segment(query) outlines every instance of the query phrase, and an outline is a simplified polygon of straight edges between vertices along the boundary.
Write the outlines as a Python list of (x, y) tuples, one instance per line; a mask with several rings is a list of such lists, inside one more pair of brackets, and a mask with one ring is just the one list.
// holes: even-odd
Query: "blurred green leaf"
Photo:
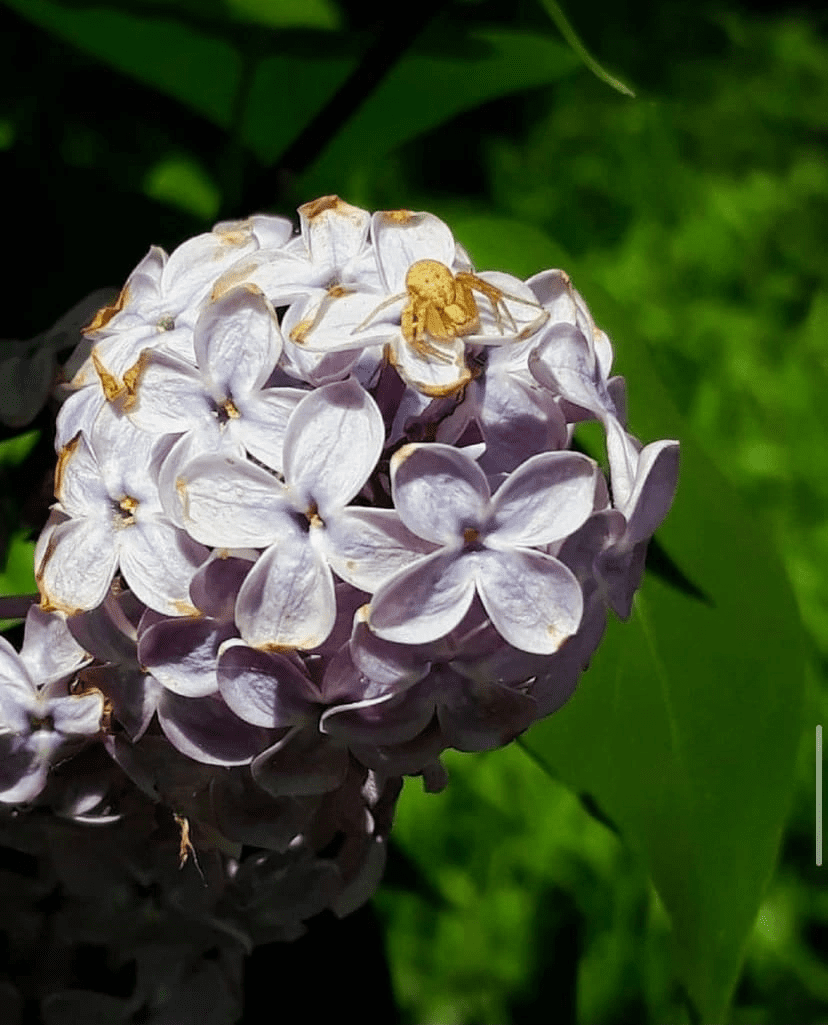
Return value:
[(0, 442), (0, 467), (20, 465), (32, 451), (39, 440), (40, 434), (39, 430), (31, 430)]
[[(567, 1022), (577, 989), (578, 1021), (601, 1025), (622, 1021), (644, 1021), (640, 1014), (623, 1017), (618, 995), (631, 996), (641, 987), (644, 969), (665, 969), (651, 988), (658, 1021), (668, 1020), (670, 966), (663, 940), (667, 923), (646, 924), (651, 905), (642, 868), (610, 832), (592, 818), (568, 789), (552, 780), (515, 744), (503, 750), (477, 756), (450, 751), (443, 757), (450, 776), (449, 786), (438, 795), (425, 793), (417, 780), (407, 780), (395, 817), (394, 839), (442, 897), (439, 907), (425, 895), (383, 887), (377, 898), (385, 923), (390, 965), (403, 1021), (474, 1025), (514, 1022)], [(659, 950), (647, 949), (657, 935)], [(589, 922), (588, 932), (581, 929), (580, 917)]]
[(303, 26), (322, 29), (335, 29), (340, 27), (341, 19), (337, 5), (330, 0), (225, 0), (225, 7), (236, 16), (276, 28)]
[[(10, 537), (7, 550), (5, 567), (0, 572), (0, 596), (35, 594), (38, 590), (34, 575), (34, 554), (35, 542), (28, 539), (29, 531), (24, 529), (15, 531)], [(0, 632), (19, 621), (11, 619), (0, 619)]]
[(150, 197), (175, 206), (205, 221), (214, 220), (219, 210), (221, 199), (219, 190), (199, 163), (191, 157), (178, 153), (164, 157), (149, 170), (144, 180), (144, 191)]
[(54, 0), (59, 6), (78, 10), (99, 9), (103, 7), (113, 10), (151, 16), (157, 15), (177, 17), (197, 23), (236, 20), (280, 28), (299, 26), (330, 29), (339, 27), (341, 19), (338, 8), (331, 0), (109, 0), (105, 3), (96, 3), (91, 0)]
[[(377, 160), (395, 148), (444, 123), (461, 113), (503, 96), (556, 82), (578, 67), (578, 59), (566, 46), (537, 34), (513, 30), (476, 28), (452, 42), (452, 47), (444, 52), (426, 52), (434, 38), (429, 34), (421, 41), (420, 49), (405, 56), (347, 123), (303, 180), (302, 186), (307, 194), (336, 191), (347, 169)], [(420, 158), (422, 162), (429, 161), (430, 153), (424, 150)]]
[(140, 17), (110, 9), (66, 9), (46, 0), (2, 0), (23, 16), (112, 67), (166, 93), (225, 129), (231, 124), (234, 98), (241, 82), (242, 62), (239, 52), (221, 39), (196, 32), (189, 27), (168, 18)]

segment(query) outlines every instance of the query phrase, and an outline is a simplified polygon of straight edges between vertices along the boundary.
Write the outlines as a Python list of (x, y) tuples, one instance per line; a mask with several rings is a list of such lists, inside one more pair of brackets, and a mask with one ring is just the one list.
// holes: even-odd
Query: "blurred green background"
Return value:
[[(637, 335), (692, 435), (740, 498), (759, 539), (749, 557), (758, 566), (781, 555), (804, 624), (808, 683), (792, 802), (777, 864), (750, 935), (728, 1019), (737, 1025), (817, 1025), (828, 1020), (828, 893), (814, 857), (814, 726), (828, 719), (828, 149), (828, 20), (822, 6), (791, 8), (653, 0), (630, 7), (593, 1), (566, 12), (590, 52), (637, 94), (626, 96), (594, 77), (562, 39), (542, 5), (528, 0), (423, 4), (400, 19), (387, 5), (333, 0), (110, 0), (4, 0), (0, 13), (0, 147), (6, 250), (3, 338), (25, 340), (39, 334), (89, 291), (122, 282), (152, 242), (170, 248), (219, 219), (266, 209), (291, 216), (297, 204), (331, 191), (363, 207), (428, 209), (446, 218), (482, 268), (500, 267), (525, 276), (549, 266), (564, 266), (591, 304), (612, 310)], [(697, 1016), (676, 977), (666, 914), (637, 852), (517, 746), (499, 753), (447, 757), (452, 783), (441, 796), (424, 795), (417, 781), (408, 782), (394, 833), (399, 848), (378, 899), (401, 1022), (440, 1025), (684, 1023)], [(0, 449), (5, 564), (0, 593), (29, 592), (31, 547), (46, 506), (31, 473), (48, 478), (51, 438), (8, 430)], [(648, 401), (616, 337), (619, 368), (628, 375), (632, 410)], [(762, 786), (764, 751), (747, 743), (756, 789)], [(779, 693), (799, 684), (775, 669)], [(757, 614), (745, 594), (744, 617)], [(762, 614), (774, 616), (772, 592)]]

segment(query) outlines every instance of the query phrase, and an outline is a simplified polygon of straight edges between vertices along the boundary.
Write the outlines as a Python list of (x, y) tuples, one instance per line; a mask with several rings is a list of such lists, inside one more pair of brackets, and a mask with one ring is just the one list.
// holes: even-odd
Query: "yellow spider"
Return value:
[[(471, 272), (460, 271), (454, 274), (449, 267), (435, 260), (420, 260), (411, 265), (406, 276), (406, 292), (391, 297), (380, 304), (354, 331), (360, 331), (383, 309), (403, 298), (409, 298), (401, 313), (401, 330), (406, 341), (422, 356), (431, 356), (444, 362), (451, 362), (451, 357), (428, 340), (439, 342), (474, 333), (480, 326), (479, 311), (473, 292), (477, 291), (489, 299), (499, 330), (504, 333), (504, 314), (512, 330), (517, 333), (517, 327), (504, 301), (508, 299), (527, 305), (538, 305), (530, 301), (507, 293)], [(547, 311), (541, 311), (540, 316), (520, 333), (527, 338), (549, 317)]]

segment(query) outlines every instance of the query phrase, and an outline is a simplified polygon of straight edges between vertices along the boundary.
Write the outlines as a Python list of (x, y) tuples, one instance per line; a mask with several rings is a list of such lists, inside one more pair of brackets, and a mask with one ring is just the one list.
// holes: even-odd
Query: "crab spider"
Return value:
[[(454, 274), (449, 267), (435, 260), (420, 260), (411, 265), (406, 276), (406, 291), (393, 296), (380, 303), (364, 321), (354, 329), (354, 333), (360, 331), (381, 311), (401, 299), (408, 299), (401, 313), (401, 327), (404, 338), (421, 355), (428, 355), (450, 363), (450, 358), (425, 338), (439, 342), (474, 333), (480, 327), (478, 307), (473, 292), (479, 292), (490, 301), (499, 331), (504, 332), (504, 313), (512, 330), (517, 333), (517, 325), (503, 300), (507, 299), (527, 305), (538, 305), (528, 300), (510, 294), (470, 272), (460, 271)], [(548, 311), (542, 310), (538, 318), (520, 332), (528, 338), (548, 317)]]

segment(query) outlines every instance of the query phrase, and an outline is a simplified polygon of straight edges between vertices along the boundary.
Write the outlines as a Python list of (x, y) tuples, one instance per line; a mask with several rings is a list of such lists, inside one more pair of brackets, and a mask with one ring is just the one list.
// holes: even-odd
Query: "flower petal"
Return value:
[(191, 615), (197, 612), (189, 597), (189, 586), (193, 576), (209, 555), (208, 550), (194, 540), (184, 531), (165, 520), (149, 518), (137, 522), (121, 532), (120, 563), (123, 574), (134, 594), (146, 605), (163, 614), (172, 616)]
[(478, 563), (477, 586), (481, 600), (495, 628), (514, 647), (537, 654), (550, 654), (558, 650), (566, 639), (577, 631), (583, 611), (583, 595), (577, 580), (569, 569), (552, 557), (530, 549), (482, 553)]
[(203, 618), (163, 619), (142, 632), (138, 647), (138, 661), (168, 690), (186, 697), (199, 697), (214, 693), (218, 690), (216, 666), (219, 645), (235, 632), (232, 624), (219, 624), (214, 620)]
[(486, 533), (486, 543), (492, 542), (494, 546), (514, 545), (532, 547), (548, 544), (568, 536), (581, 526), (594, 509), (598, 468), (594, 461), (582, 454), (570, 452), (550, 452), (536, 455), (528, 459), (508, 477), (492, 499), (492, 522)]
[(463, 619), (474, 597), (476, 553), (461, 553), (440, 551), (419, 561), (409, 568), (397, 574), (379, 588), (371, 602), (370, 627), (380, 637), (390, 641), (409, 644), (427, 643), (445, 635)]
[(279, 472), (283, 470), (283, 447), (288, 420), (298, 404), (308, 392), (288, 387), (266, 389), (235, 401), (241, 417), (233, 422), (234, 436), (238, 438), (248, 453), (267, 466)]
[(388, 350), (389, 360), (406, 383), (423, 394), (432, 397), (442, 397), (454, 395), (471, 381), (472, 375), (465, 358), (466, 344), (462, 337), (428, 342), (428, 348), (421, 348), (409, 342), (398, 332)]
[(445, 223), (431, 213), (400, 210), (377, 212), (372, 217), (371, 232), (383, 281), (389, 295), (405, 291), (407, 273), (411, 265), (419, 260), (430, 259), (451, 267), (455, 257), (455, 242), (451, 231)]
[(65, 512), (71, 516), (103, 518), (107, 515), (110, 509), (110, 497), (100, 473), (98, 462), (84, 435), (79, 432), (60, 450), (55, 473), (55, 495)]
[(281, 483), (265, 470), (245, 460), (217, 455), (203, 455), (187, 463), (177, 478), (175, 487), (183, 506), (183, 520), (188, 533), (202, 543), (219, 547), (265, 547), (278, 538), (289, 515), (287, 503)]
[(138, 428), (151, 434), (182, 433), (194, 429), (199, 422), (212, 417), (214, 408), (206, 391), (202, 375), (196, 368), (178, 357), (160, 351), (147, 349), (142, 356), (134, 404), (130, 405), (128, 412), (129, 418)]
[(267, 793), (276, 798), (287, 796), (309, 796), (328, 793), (339, 789), (345, 780), (350, 762), (347, 748), (334, 742), (316, 729), (297, 726), (270, 748), (257, 757), (251, 768), (255, 780)]
[(373, 470), (381, 453), (385, 436), (382, 415), (372, 397), (353, 379), (326, 385), (311, 392), (299, 403), (289, 421), (284, 439), (284, 475), (298, 509), (316, 505), (324, 521), (327, 512), (343, 508), (359, 491)]
[(329, 196), (304, 204), (298, 208), (302, 235), (307, 241), (309, 257), (314, 265), (327, 268), (332, 272), (341, 267), (360, 252), (366, 241), (371, 219), (368, 212), (347, 203), (335, 196)]
[(104, 600), (117, 567), (118, 559), (115, 530), (111, 521), (96, 519), (76, 519), (60, 524), (53, 530), (41, 562), (36, 568), (36, 576), (41, 595), (41, 608), (64, 612), (68, 615), (94, 608)]
[(308, 677), (303, 674), (292, 661), (282, 655), (254, 649), (237, 640), (224, 647), (219, 658), (217, 672), (219, 688), (226, 703), (242, 719), (255, 725), (272, 728), (289, 726), (304, 723), (319, 701), (319, 693)]
[(295, 526), (292, 531), (263, 554), (248, 575), (239, 593), (236, 608), (236, 620), (242, 636), (250, 646), (267, 649), (311, 649), (321, 644), (333, 628), (336, 612), (334, 586), (331, 571), (312, 546), (307, 534)]
[(488, 509), (490, 491), (484, 474), (475, 461), (463, 452), (449, 445), (435, 443), (405, 445), (391, 459), (392, 494), (395, 506), (404, 524), (417, 535), (435, 543), (446, 545), (461, 543), (466, 528), (479, 529)]
[(435, 550), (435, 545), (412, 533), (403, 523), (395, 510), (364, 508), (349, 508), (330, 518), (326, 523), (326, 529), (320, 532), (320, 541), (330, 566), (342, 579), (364, 591), (373, 592), (387, 579), (395, 573)]
[(257, 287), (249, 285), (243, 285), (227, 292), (204, 308), (199, 316), (194, 329), (194, 348), (198, 364), (207, 377), (216, 396), (233, 399), (249, 395), (263, 386), (277, 363), (283, 345), (274, 308)]
[(91, 656), (81, 647), (69, 631), (65, 620), (61, 615), (47, 612), (33, 605), (26, 616), (24, 640), (20, 656), (30, 675), (40, 688), (47, 688), (51, 683), (71, 675), (85, 663), (91, 660)]
[(272, 741), (272, 734), (239, 719), (217, 694), (203, 697), (184, 697), (164, 689), (159, 699), (157, 712), (160, 725), (168, 741), (184, 755), (200, 763), (226, 766), (247, 764)]

